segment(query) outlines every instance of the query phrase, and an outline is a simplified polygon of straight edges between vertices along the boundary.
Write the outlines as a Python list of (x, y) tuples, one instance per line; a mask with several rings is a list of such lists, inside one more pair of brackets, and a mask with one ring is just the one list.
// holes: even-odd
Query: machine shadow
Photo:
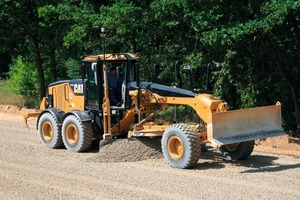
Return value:
[(227, 164), (233, 165), (239, 167), (239, 166), (249, 168), (245, 170), (240, 172), (241, 173), (248, 173), (269, 172), (277, 172), (300, 167), (300, 162), (296, 164), (288, 165), (281, 165), (273, 161), (280, 159), (276, 155), (272, 156), (268, 155), (251, 155), (248, 159), (242, 160), (227, 160), (226, 157), (222, 156), (222, 154), (216, 150), (208, 150), (207, 152), (203, 152), (201, 156), (200, 160), (195, 166), (193, 169), (202, 170), (210, 168), (211, 169), (218, 169), (226, 167)]
[[(239, 167), (244, 167), (249, 168), (239, 173), (246, 173), (269, 172), (274, 172), (281, 171), (289, 169), (298, 168), (300, 167), (300, 163), (291, 165), (281, 165), (274, 162), (280, 158), (275, 155), (274, 156), (268, 155), (251, 155), (248, 159), (244, 160), (229, 160), (221, 154), (218, 150), (208, 147), (207, 149), (201, 152), (201, 156), (198, 162), (192, 169), (194, 170), (217, 169), (225, 168), (227, 164), (233, 165)], [(137, 140), (146, 146), (144, 147), (150, 147), (158, 152), (162, 153), (161, 144), (160, 139), (144, 137), (138, 138), (129, 138), (129, 140)], [(91, 148), (87, 153), (98, 154), (100, 149), (99, 140), (94, 140)], [(162, 159), (160, 157), (156, 159)]]
[(98, 139), (94, 139), (96, 140), (93, 140), (91, 148), (86, 152), (84, 153), (99, 153), (100, 147), (99, 142), (101, 141)]
[(239, 166), (242, 166), (250, 168), (250, 169), (240, 172), (243, 173), (248, 173), (267, 172), (277, 172), (286, 170), (290, 169), (299, 168), (300, 166), (300, 162), (296, 164), (287, 165), (283, 165), (276, 163), (273, 162), (279, 158), (275, 156), (255, 155), (251, 155), (247, 160), (237, 162), (236, 164)]
[(200, 170), (211, 169), (220, 169), (225, 167), (225, 162), (223, 161), (226, 161), (222, 155), (221, 153), (216, 150), (214, 150), (209, 148), (206, 150), (201, 152), (201, 156), (198, 162), (193, 168), (194, 169)]

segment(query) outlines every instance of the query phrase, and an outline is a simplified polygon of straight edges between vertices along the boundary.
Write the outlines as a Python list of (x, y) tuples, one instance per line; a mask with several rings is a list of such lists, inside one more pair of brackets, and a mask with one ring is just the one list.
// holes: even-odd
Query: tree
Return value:
[[(288, 107), (289, 102), (293, 101), (295, 122), (292, 126), (289, 120), (284, 120), (288, 128), (294, 126), (297, 134), (300, 134), (300, 103), (298, 99), (300, 94), (299, 87), (300, 83), (298, 78), (300, 74), (298, 65), (299, 61), (299, 23), (300, 1), (289, 1), (272, 0), (254, 4), (244, 5), (245, 17), (236, 16), (227, 24), (221, 23), (222, 25), (204, 33), (204, 42), (211, 45), (221, 44), (226, 49), (222, 54), (225, 58), (225, 74), (230, 83), (236, 86), (232, 94), (226, 88), (223, 92), (227, 91), (227, 96), (231, 94), (237, 95), (238, 92), (241, 98), (243, 94), (250, 95), (251, 102), (254, 100), (253, 105), (262, 104), (264, 101), (269, 103), (270, 99), (277, 99), (283, 102), (283, 110)], [(284, 119), (288, 118), (289, 112), (284, 112)], [(288, 94), (285, 88), (290, 88)], [(242, 105), (246, 101), (238, 103)], [(232, 96), (228, 98), (237, 98)], [(222, 12), (221, 8), (218, 12)], [(287, 94), (287, 97), (282, 94)]]
[[(19, 0), (13, 4), (9, 1), (0, 1), (1, 12), (1, 16), (0, 21), (2, 25), (1, 32), (2, 37), (1, 38), (2, 48), (13, 55), (23, 54), (32, 55), (34, 59), (39, 81), (39, 88), (40, 98), (43, 98), (45, 95), (45, 79), (44, 75), (42, 59), (41, 50), (41, 46), (40, 42), (42, 37), (41, 36), (41, 28), (39, 25), (39, 21), (37, 9), (44, 1), (35, 1)], [(8, 35), (11, 37), (3, 37)]]
[[(52, 81), (69, 76), (75, 77), (78, 72), (70, 67), (74, 65), (81, 55), (101, 53), (103, 48), (99, 34), (101, 26), (107, 29), (106, 52), (141, 52), (141, 79), (152, 80), (168, 85), (174, 83), (174, 65), (176, 61), (191, 64), (194, 87), (203, 88), (206, 76), (206, 66), (212, 60), (222, 62), (222, 70), (215, 74), (215, 94), (227, 101), (232, 109), (274, 104), (278, 100), (282, 102), (284, 124), (287, 130), (294, 130), (300, 135), (299, 67), (300, 31), (299, 7), (300, 0), (231, 1), (215, 0), (201, 0), (197, 1), (187, 0), (115, 0), (97, 1), (87, 0), (30, 1), (18, 0), (13, 4), (5, 0), (1, 0), (0, 20), (2, 27), (0, 31), (1, 52), (9, 53), (14, 57), (21, 55), (28, 61), (34, 60), (38, 74), (40, 87), (40, 97), (44, 96), (44, 84), (48, 81)], [(160, 64), (162, 71), (158, 77), (154, 77), (153, 64)], [(185, 77), (187, 81), (191, 77)]]
[(29, 96), (31, 97), (36, 95), (36, 83), (37, 85), (36, 73), (34, 69), (36, 67), (30, 62), (25, 61), (20, 55), (13, 63), (10, 67), (9, 75), (10, 77), (10, 86), (11, 90), (17, 93), (25, 96)]

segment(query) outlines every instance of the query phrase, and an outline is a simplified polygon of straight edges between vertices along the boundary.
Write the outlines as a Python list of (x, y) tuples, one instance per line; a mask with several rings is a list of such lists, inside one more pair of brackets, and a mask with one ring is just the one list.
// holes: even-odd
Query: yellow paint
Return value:
[(65, 82), (67, 83), (62, 83), (48, 88), (48, 93), (49, 95), (53, 95), (53, 107), (60, 109), (66, 112), (68, 112), (72, 110), (79, 110), (83, 111), (84, 109), (84, 96), (76, 95), (72, 90), (69, 84), (70, 83)]

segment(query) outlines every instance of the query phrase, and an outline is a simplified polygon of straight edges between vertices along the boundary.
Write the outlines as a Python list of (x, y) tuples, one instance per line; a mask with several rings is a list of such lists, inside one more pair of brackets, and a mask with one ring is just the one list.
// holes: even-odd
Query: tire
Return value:
[(162, 147), (162, 151), (165, 159), (170, 166), (174, 168), (178, 168), (182, 169), (191, 168), (197, 163), (200, 157), (201, 152), (201, 148), (200, 144), (199, 139), (194, 131), (186, 124), (175, 124), (166, 129), (163, 134), (161, 143)]
[(220, 149), (221, 152), (227, 159), (232, 160), (242, 160), (248, 158), (251, 154), (254, 148), (255, 141), (248, 141), (246, 142), (245, 142), (230, 144), (221, 146)]
[(63, 143), (61, 134), (61, 130), (58, 124), (58, 122), (56, 118), (50, 113), (46, 113), (43, 113), (38, 122), (38, 133), (40, 142), (46, 147), (52, 149), (63, 147)]
[(77, 117), (73, 115), (69, 115), (64, 119), (62, 127), (62, 136), (63, 142), (65, 146), (69, 151), (76, 152), (82, 152), (86, 151), (90, 148), (92, 144), (93, 134), (91, 123), (92, 122), (84, 122), (80, 121)]

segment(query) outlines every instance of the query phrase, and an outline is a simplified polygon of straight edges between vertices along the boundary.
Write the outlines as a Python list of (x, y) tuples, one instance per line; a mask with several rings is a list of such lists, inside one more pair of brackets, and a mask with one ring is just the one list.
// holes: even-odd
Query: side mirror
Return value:
[(214, 64), (214, 67), (217, 68), (221, 68), (222, 66), (222, 64), (218, 62), (212, 61), (212, 64)]
[(191, 66), (188, 64), (183, 64), (183, 70), (188, 74), (189, 82), (189, 89), (192, 90), (193, 88), (192, 72)]
[(217, 68), (217, 69), (221, 68), (221, 63), (213, 61), (209, 63), (208, 62), (207, 69), (207, 77), (206, 84), (206, 88), (205, 90), (209, 93), (213, 92), (212, 91), (212, 88), (210, 80), (211, 73), (213, 68)]
[(183, 69), (186, 71), (191, 71), (191, 68), (189, 64), (183, 64)]

